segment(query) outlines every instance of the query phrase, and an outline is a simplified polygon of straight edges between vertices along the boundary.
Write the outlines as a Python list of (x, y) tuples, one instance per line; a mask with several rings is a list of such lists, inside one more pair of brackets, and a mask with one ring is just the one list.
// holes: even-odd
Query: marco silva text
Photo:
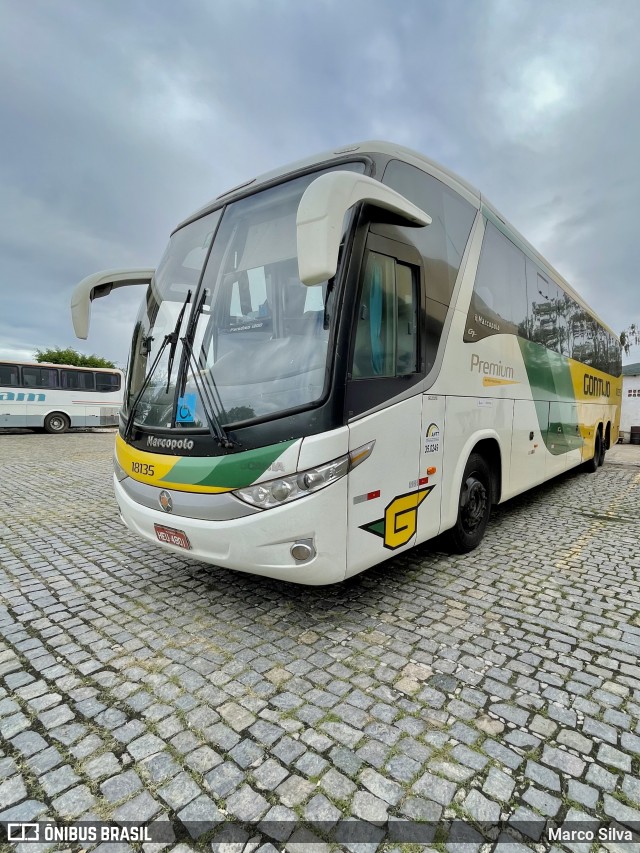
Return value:
[(597, 841), (616, 842), (630, 842), (634, 840), (634, 834), (631, 830), (622, 828), (615, 826), (609, 826), (570, 828), (566, 826), (554, 828), (550, 826), (547, 830), (547, 841), (574, 842), (593, 842)]

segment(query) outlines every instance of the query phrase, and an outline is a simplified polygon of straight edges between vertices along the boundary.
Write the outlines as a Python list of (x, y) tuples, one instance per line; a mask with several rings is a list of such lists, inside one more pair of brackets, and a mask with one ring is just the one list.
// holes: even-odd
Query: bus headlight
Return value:
[(232, 494), (244, 502), (261, 509), (268, 509), (303, 497), (321, 489), (340, 479), (371, 455), (375, 440), (326, 464), (291, 475), (233, 491)]

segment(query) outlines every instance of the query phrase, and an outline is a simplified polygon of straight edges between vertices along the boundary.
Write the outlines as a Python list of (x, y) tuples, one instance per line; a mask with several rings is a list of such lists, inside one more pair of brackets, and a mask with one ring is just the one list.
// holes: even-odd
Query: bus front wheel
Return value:
[(449, 533), (449, 541), (453, 550), (458, 553), (467, 553), (476, 548), (484, 536), (491, 510), (492, 498), (492, 486), (490, 470), (483, 456), (477, 453), (472, 453), (468, 461), (463, 475), (459, 499), (458, 514), (456, 524)]
[(47, 433), (57, 434), (64, 433), (69, 429), (70, 425), (69, 419), (64, 413), (54, 412), (46, 416), (44, 420), (44, 428)]

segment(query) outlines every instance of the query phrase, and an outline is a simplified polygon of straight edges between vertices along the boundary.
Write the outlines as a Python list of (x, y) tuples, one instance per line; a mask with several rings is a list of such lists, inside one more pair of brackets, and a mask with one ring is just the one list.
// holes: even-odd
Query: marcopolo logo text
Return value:
[(193, 440), (186, 438), (177, 439), (159, 438), (152, 436), (147, 436), (147, 446), (149, 447), (166, 449), (171, 450), (192, 450), (194, 446)]

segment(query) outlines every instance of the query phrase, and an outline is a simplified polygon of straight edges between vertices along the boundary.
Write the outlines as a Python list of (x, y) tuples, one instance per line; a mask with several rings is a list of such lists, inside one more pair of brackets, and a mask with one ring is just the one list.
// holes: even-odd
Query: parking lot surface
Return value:
[[(416, 548), (340, 586), (299, 587), (210, 567), (142, 542), (120, 523), (110, 483), (113, 431), (61, 435), (0, 435), (1, 482), (0, 557), (0, 821), (58, 821), (165, 822), (161, 840), (98, 845), (100, 850), (310, 850), (389, 850), (446, 849), (445, 822), (458, 818), (474, 834), (463, 850), (504, 850), (626, 850), (615, 838), (595, 843), (550, 840), (549, 830), (583, 820), (627, 831), (640, 826), (640, 447), (617, 455), (594, 475), (572, 472), (494, 510), (486, 539), (474, 553), (462, 557), (444, 554), (437, 542)], [(91, 848), (92, 844), (41, 843), (17, 843), (18, 850)], [(332, 831), (354, 817), (355, 839), (332, 845)], [(392, 828), (415, 827), (418, 821), (430, 836), (393, 840)]]

